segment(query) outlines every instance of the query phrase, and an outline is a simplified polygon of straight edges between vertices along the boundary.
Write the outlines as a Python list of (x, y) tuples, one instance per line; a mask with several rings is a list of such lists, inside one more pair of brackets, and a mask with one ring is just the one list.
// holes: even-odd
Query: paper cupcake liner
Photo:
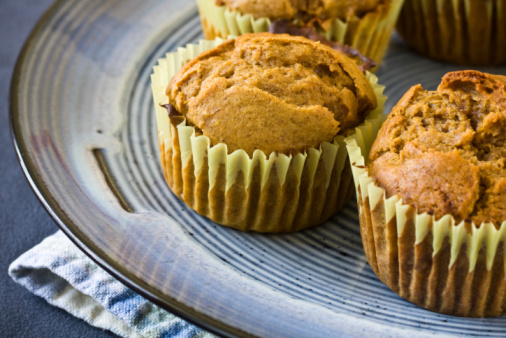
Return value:
[(457, 223), (451, 215), (446, 215), (437, 220), (432, 214), (420, 213), (412, 206), (403, 203), (401, 197), (397, 195), (387, 198), (385, 190), (377, 186), (369, 175), (364, 156), (359, 145), (359, 134), (346, 140), (352, 168), (358, 203), (361, 234), (365, 252), (369, 263), (378, 278), (400, 296), (428, 310), (451, 315), (471, 317), (492, 317), (506, 314), (506, 261), (505, 257), (506, 229), (506, 220), (498, 229), (492, 223), (484, 223), (478, 226), (468, 222)]
[(506, 19), (506, 3), (502, 0), (465, 0), (459, 1), (437, 0), (412, 0), (405, 2), (398, 20), (397, 29), (399, 33), (410, 46), (420, 53), (435, 59), (467, 65), (473, 65), (492, 66), (506, 63), (506, 27), (504, 23)]
[[(358, 50), (364, 55), (375, 60), (377, 65), (379, 65), (388, 45), (390, 37), (395, 25), (404, 0), (391, 0), (379, 5), (375, 11), (366, 14), (362, 17), (353, 17), (346, 21), (335, 19), (328, 30), (324, 32), (328, 39), (343, 44), (351, 46)], [(213, 39), (217, 37), (226, 38), (230, 35), (238, 36), (243, 34), (264, 32), (268, 31), (271, 21), (267, 17), (256, 19), (250, 14), (243, 15), (236, 11), (230, 11), (224, 6), (217, 6), (213, 0), (197, 0), (198, 7), (204, 33), (206, 39)]]
[[(198, 135), (194, 127), (186, 125), (186, 121), (181, 117), (180, 121), (170, 120), (166, 109), (159, 106), (160, 103), (167, 103), (165, 92), (171, 78), (187, 61), (194, 58), (201, 53), (218, 45), (225, 40), (217, 39), (212, 41), (201, 41), (199, 45), (188, 45), (160, 60), (151, 78), (156, 111), (162, 168), (167, 182), (172, 191), (192, 209), (218, 223), (244, 231), (269, 232), (292, 232), (320, 224), (342, 208), (352, 195), (354, 189), (350, 165), (346, 149), (346, 141), (344, 136), (337, 136), (332, 143), (324, 142), (318, 149), (310, 148), (304, 153), (289, 156), (275, 153), (266, 156), (261, 150), (256, 150), (251, 157), (241, 149), (229, 154), (226, 145), (222, 143), (212, 146), (208, 137), (202, 135)], [(367, 74), (378, 99), (378, 106), (367, 118), (363, 125), (375, 134), (378, 132), (385, 99), (382, 93), (384, 87), (377, 84), (377, 78), (371, 74)]]

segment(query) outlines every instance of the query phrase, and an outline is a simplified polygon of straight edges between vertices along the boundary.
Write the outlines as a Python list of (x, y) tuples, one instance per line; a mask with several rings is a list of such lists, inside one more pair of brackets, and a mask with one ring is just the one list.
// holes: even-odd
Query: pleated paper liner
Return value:
[[(244, 231), (269, 232), (292, 232), (320, 224), (342, 208), (349, 199), (354, 191), (351, 169), (347, 153), (345, 136), (337, 136), (332, 143), (324, 142), (318, 149), (310, 148), (306, 152), (295, 155), (288, 155), (273, 153), (268, 156), (258, 149), (251, 157), (241, 149), (229, 154), (226, 145), (222, 143), (212, 146), (208, 137), (198, 134), (195, 128), (186, 125), (186, 121), (182, 118), (178, 121), (169, 118), (166, 109), (158, 105), (167, 102), (165, 91), (172, 76), (187, 62), (201, 53), (222, 43), (222, 38), (211, 41), (202, 41), (197, 45), (188, 45), (160, 60), (151, 78), (159, 135), (161, 162), (165, 178), (172, 191), (192, 209), (218, 223)], [(381, 119), (385, 98), (382, 94), (384, 87), (377, 84), (377, 77), (368, 73), (368, 78), (372, 84), (378, 100), (378, 107), (370, 113), (363, 125), (373, 135), (363, 146), (369, 149), (381, 123)]]
[(492, 66), (506, 63), (506, 3), (502, 0), (461, 0), (457, 1), (441, 0), (413, 0), (406, 1), (399, 17), (397, 28), (398, 32), (408, 44), (420, 53), (432, 58), (467, 65), (473, 65)]
[(428, 310), (456, 316), (477, 317), (493, 317), (505, 314), (506, 302), (505, 256), (506, 228), (506, 220), (498, 229), (492, 223), (485, 223), (478, 226), (469, 222), (457, 223), (451, 215), (446, 215), (438, 220), (432, 215), (425, 213), (420, 214), (414, 207), (403, 203), (401, 197), (396, 195), (386, 199), (385, 190), (377, 186), (369, 175), (365, 162), (366, 158), (358, 145), (361, 141), (358, 133), (346, 141), (352, 167), (358, 202), (361, 235), (368, 262), (379, 279), (400, 296)]
[[(354, 47), (362, 54), (375, 60), (379, 66), (388, 45), (390, 37), (395, 25), (404, 0), (386, 0), (385, 3), (379, 5), (375, 11), (367, 13), (362, 17), (353, 17), (345, 22), (339, 19), (335, 19), (328, 30), (323, 33), (330, 40)], [(255, 20), (252, 14), (243, 15), (239, 12), (227, 10), (225, 6), (217, 6), (213, 0), (197, 0), (198, 7), (204, 33), (206, 39), (213, 39), (217, 37), (225, 38), (231, 35), (237, 36), (242, 34), (264, 32), (268, 31), (271, 22), (269, 18), (263, 17)]]

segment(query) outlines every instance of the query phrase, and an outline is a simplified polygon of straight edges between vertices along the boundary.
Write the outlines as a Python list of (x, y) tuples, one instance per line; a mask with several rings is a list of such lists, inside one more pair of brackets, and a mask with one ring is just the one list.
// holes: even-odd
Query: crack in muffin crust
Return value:
[(225, 142), (231, 151), (243, 148), (250, 156), (256, 148), (268, 154), (275, 151), (286, 153), (291, 150), (302, 151), (309, 147), (316, 147), (323, 142), (331, 142), (338, 133), (342, 134), (363, 122), (366, 114), (376, 107), (377, 102), (372, 87), (354, 61), (329, 47), (305, 38), (264, 33), (245, 35), (229, 41), (189, 62), (172, 80), (166, 92), (170, 103), (193, 125), (198, 128), (215, 144)]
[(486, 74), (475, 71), (463, 71), (445, 74), (437, 91), (426, 91), (419, 85), (412, 87), (394, 108), (375, 141), (369, 157), (370, 172), (380, 187), (385, 189), (388, 197), (398, 193), (402, 196), (404, 202), (417, 207), (420, 212), (434, 212), (437, 218), (449, 213), (458, 221), (469, 219), (478, 225), (484, 222), (492, 222), (497, 228), (506, 217), (506, 77)]

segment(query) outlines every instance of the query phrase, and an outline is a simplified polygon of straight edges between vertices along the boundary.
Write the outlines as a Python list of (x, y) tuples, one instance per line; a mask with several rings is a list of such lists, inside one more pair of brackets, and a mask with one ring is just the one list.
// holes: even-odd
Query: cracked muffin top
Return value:
[(360, 124), (368, 113), (376, 107), (376, 98), (372, 86), (353, 60), (329, 47), (302, 37), (265, 33), (243, 35), (235, 40), (230, 40), (209, 51), (203, 53), (188, 63), (173, 77), (166, 91), (170, 104), (194, 126), (211, 140), (212, 145), (223, 143), (227, 144), (229, 152), (243, 148), (250, 156), (257, 148), (268, 155), (273, 152), (289, 153), (294, 151), (301, 152), (310, 147), (317, 147), (323, 142), (332, 142), (336, 135)]
[(323, 20), (338, 18), (344, 20), (349, 17), (355, 16), (359, 17), (366, 13), (374, 10), (383, 0), (323, 0), (319, 1), (283, 0), (259, 0), (255, 1), (245, 0), (215, 0), (218, 6), (225, 5), (230, 11), (237, 11), (243, 14), (252, 14), (256, 20), (261, 17), (267, 17), (274, 20), (315, 17)]
[(426, 91), (419, 85), (412, 87), (393, 109), (387, 120), (382, 127), (370, 152), (368, 164), (370, 175), (374, 178), (378, 185), (386, 190), (387, 198), (400, 193), (404, 202), (417, 207), (419, 212), (434, 213), (437, 220), (446, 214), (451, 214), (458, 221), (473, 221), (477, 226), (484, 222), (490, 222), (498, 227), (506, 218), (506, 77), (473, 71), (460, 71), (446, 74), (436, 91)]

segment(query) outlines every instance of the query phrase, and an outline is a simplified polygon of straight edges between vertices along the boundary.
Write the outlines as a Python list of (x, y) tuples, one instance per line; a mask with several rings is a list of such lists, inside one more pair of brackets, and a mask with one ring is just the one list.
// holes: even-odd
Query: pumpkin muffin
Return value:
[(506, 313), (506, 287), (504, 254), (506, 219), (506, 77), (471, 71), (447, 73), (436, 91), (426, 91), (419, 85), (412, 87), (397, 104), (382, 127), (372, 147), (366, 167), (360, 157), (353, 158), (360, 209), (361, 232), (366, 253), (371, 266), (380, 279), (399, 295), (429, 310), (452, 315), (478, 317), (498, 316)]
[(225, 5), (229, 10), (252, 14), (255, 19), (263, 17), (268, 17), (272, 20), (279, 20), (297, 18), (304, 22), (316, 19), (322, 22), (332, 19), (339, 18), (345, 21), (347, 17), (356, 16), (362, 16), (367, 13), (375, 10), (384, 0), (346, 0), (338, 1), (332, 0), (316, 1), (278, 0), (280, 1), (264, 0), (253, 1), (237, 0), (217, 0), (216, 5)]
[(356, 48), (362, 55), (374, 59), (378, 65), (387, 47), (393, 29), (404, 0), (354, 0), (332, 1), (264, 0), (255, 1), (233, 0), (197, 0), (204, 34), (209, 39), (216, 37), (226, 38), (230, 35), (239, 35), (248, 33), (268, 31), (271, 24), (279, 20), (287, 20), (300, 26), (313, 28), (319, 33), (323, 33), (329, 40)]
[[(190, 207), (214, 221), (243, 231), (274, 232), (292, 232), (316, 225), (326, 220), (346, 203), (352, 193), (351, 172), (344, 144), (344, 137), (367, 119), (376, 121), (383, 105), (382, 88), (375, 84), (375, 77), (363, 75), (354, 61), (329, 47), (301, 37), (262, 33), (245, 35), (233, 40), (202, 43), (202, 48), (192, 47), (161, 60), (152, 78), (155, 104), (165, 104), (169, 111), (157, 106), (157, 114), (162, 165), (170, 189)], [(175, 68), (191, 58), (177, 73)], [(215, 47), (198, 54), (198, 50)]]
[(398, 20), (397, 30), (407, 44), (423, 55), (439, 60), (465, 65), (484, 66), (492, 66), (506, 63), (506, 27), (504, 23), (506, 19), (506, 7), (504, 1), (500, 0), (406, 0)]

